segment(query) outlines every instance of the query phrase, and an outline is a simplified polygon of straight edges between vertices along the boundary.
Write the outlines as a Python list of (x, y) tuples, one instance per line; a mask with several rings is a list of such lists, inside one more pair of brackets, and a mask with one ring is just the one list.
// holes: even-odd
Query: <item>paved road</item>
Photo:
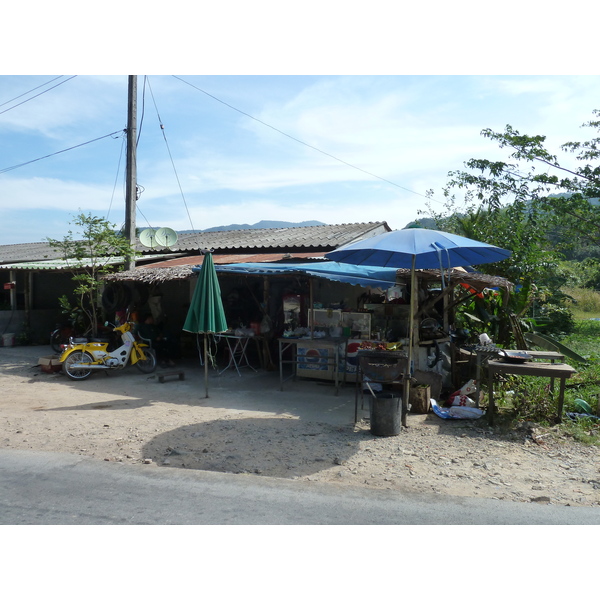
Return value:
[(286, 481), (249, 475), (234, 475), (142, 465), (138, 466), (104, 462), (73, 455), (0, 449), (0, 524), (207, 524), (462, 524), (600, 524), (600, 509), (591, 507), (568, 507), (518, 503), (480, 499), (463, 499), (424, 495), (403, 495), (390, 491), (344, 488), (312, 482)]

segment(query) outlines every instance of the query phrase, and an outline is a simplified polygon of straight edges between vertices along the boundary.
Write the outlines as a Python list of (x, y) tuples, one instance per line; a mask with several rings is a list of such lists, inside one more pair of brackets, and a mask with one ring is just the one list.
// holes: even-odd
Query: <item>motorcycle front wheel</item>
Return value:
[(89, 377), (92, 373), (92, 369), (81, 366), (74, 366), (77, 364), (94, 362), (93, 356), (87, 352), (83, 351), (74, 351), (67, 357), (63, 363), (63, 371), (70, 379), (77, 380), (83, 380)]
[(148, 374), (154, 372), (157, 366), (157, 362), (156, 355), (154, 350), (150, 348), (144, 348), (143, 350), (146, 357), (146, 360), (138, 360), (134, 365), (141, 371)]

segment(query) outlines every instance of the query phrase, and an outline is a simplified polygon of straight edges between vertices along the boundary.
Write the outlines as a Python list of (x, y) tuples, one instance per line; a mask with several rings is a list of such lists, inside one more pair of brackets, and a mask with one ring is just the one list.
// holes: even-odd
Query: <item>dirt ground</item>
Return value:
[(66, 452), (103, 460), (137, 464), (143, 469), (166, 468), (196, 469), (297, 480), (327, 482), (339, 487), (356, 486), (447, 495), (492, 498), (511, 501), (600, 506), (600, 449), (596, 446), (585, 446), (558, 435), (555, 429), (542, 430), (530, 424), (503, 433), (480, 420), (445, 421), (432, 413), (427, 415), (409, 414), (407, 427), (398, 436), (378, 437), (371, 434), (367, 411), (360, 409), (358, 425), (354, 424), (354, 387), (346, 386), (337, 397), (330, 386), (311, 380), (289, 382), (280, 390), (278, 373), (244, 371), (241, 377), (231, 369), (221, 375), (210, 371), (209, 398), (205, 397), (203, 372), (196, 360), (176, 367), (184, 371), (184, 380), (169, 376), (161, 385), (156, 374), (146, 376), (133, 367), (120, 372), (93, 374), (87, 381), (73, 382), (61, 373), (43, 373), (36, 360), (51, 353), (48, 347), (0, 347), (0, 448)]

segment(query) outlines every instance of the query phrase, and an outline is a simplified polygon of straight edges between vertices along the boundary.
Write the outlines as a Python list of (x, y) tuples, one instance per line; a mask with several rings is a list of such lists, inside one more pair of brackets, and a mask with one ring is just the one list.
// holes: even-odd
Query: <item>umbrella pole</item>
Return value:
[(204, 337), (204, 359), (205, 381), (205, 397), (207, 398), (209, 397), (208, 392), (208, 366), (207, 343), (207, 334), (205, 333), (203, 337)]
[(413, 349), (414, 343), (414, 321), (416, 309), (415, 308), (418, 294), (416, 282), (416, 271), (415, 267), (416, 261), (416, 254), (412, 256), (411, 276), (411, 291), (409, 317), (409, 337), (408, 360), (408, 371), (405, 375), (403, 390), (403, 396), (401, 422), (403, 426), (407, 427), (407, 415), (409, 408), (410, 383), (413, 372), (413, 367), (414, 353)]

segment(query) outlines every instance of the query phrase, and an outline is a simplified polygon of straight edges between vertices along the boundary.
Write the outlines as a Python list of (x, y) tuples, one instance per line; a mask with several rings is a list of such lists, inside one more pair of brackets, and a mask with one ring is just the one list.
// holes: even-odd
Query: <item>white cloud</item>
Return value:
[(0, 179), (0, 195), (3, 199), (1, 212), (16, 209), (20, 211), (26, 210), (51, 209), (67, 212), (86, 211), (108, 209), (113, 190), (103, 187), (91, 185), (80, 182), (38, 177), (28, 178), (10, 178), (3, 175)]
[[(508, 156), (495, 143), (479, 136), (485, 126), (500, 132), (508, 122), (527, 134), (545, 134), (555, 146), (591, 132), (580, 133), (579, 125), (590, 117), (600, 92), (597, 78), (560, 77), (360, 77), (314, 78), (197, 78), (192, 82), (285, 133), (320, 149), (321, 153), (229, 108), (171, 78), (151, 77), (153, 96), (146, 90), (140, 141), (138, 152), (138, 181), (145, 189), (138, 206), (151, 224), (190, 229), (180, 185), (197, 229), (237, 222), (254, 223), (262, 219), (297, 221), (316, 219), (330, 223), (384, 220), (397, 229), (416, 217), (426, 201), (421, 195), (430, 189), (440, 192), (449, 171), (459, 169), (472, 156), (493, 159)], [(62, 149), (74, 142), (91, 139), (124, 125), (126, 113), (126, 76), (102, 78), (80, 77), (41, 97), (45, 101), (0, 115), (0, 154), (3, 167), (47, 153), (48, 148)], [(9, 204), (32, 212), (32, 224), (37, 210), (56, 208), (62, 216), (89, 210), (108, 211), (116, 179), (117, 185), (109, 220), (121, 222), (124, 211), (122, 178), (115, 176), (121, 141), (110, 141), (60, 155), (60, 159), (38, 162), (23, 170), (0, 175), (0, 192), (6, 224)], [(166, 134), (179, 181), (176, 177), (162, 136)], [(153, 99), (167, 127), (160, 131)], [(138, 214), (139, 226), (147, 224)]]
[[(10, 131), (30, 134), (37, 134), (52, 139), (71, 141), (76, 140), (83, 141), (87, 132), (100, 130), (107, 133), (126, 125), (126, 77), (91, 77), (81, 76), (67, 81), (68, 76), (64, 76), (62, 85), (51, 90), (60, 80), (36, 90), (34, 88), (47, 82), (51, 82), (52, 77), (18, 77), (5, 78), (5, 85), (2, 96), (6, 101), (12, 98), (18, 98), (0, 109), (0, 131)], [(118, 102), (122, 103), (121, 118), (118, 118)]]

